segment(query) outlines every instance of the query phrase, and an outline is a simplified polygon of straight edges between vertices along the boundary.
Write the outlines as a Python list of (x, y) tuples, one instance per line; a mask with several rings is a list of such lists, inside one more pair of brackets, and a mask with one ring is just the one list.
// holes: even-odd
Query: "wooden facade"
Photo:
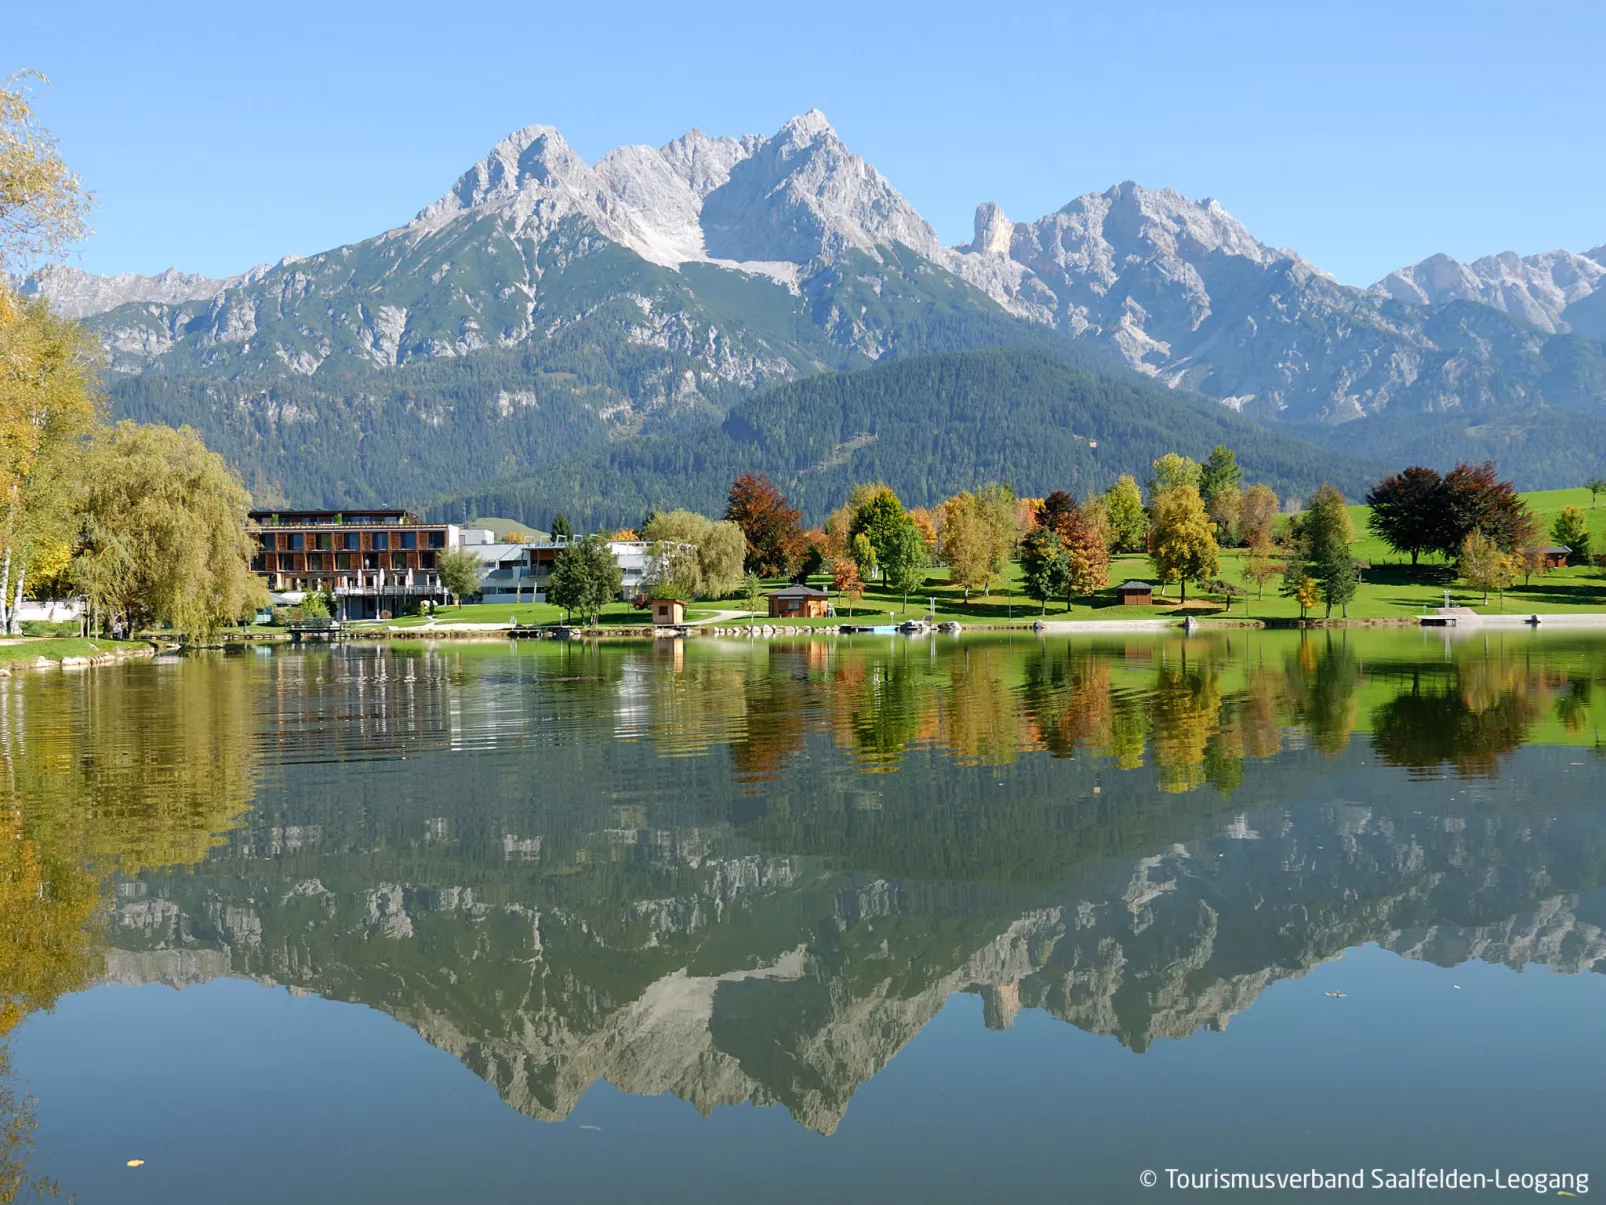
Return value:
[(829, 615), (829, 594), (825, 590), (806, 585), (795, 585), (768, 595), (769, 615), (773, 618), (820, 618)]
[(1116, 591), (1121, 605), (1153, 605), (1153, 588), (1151, 584), (1142, 581), (1130, 580), (1119, 585)]
[(684, 602), (678, 599), (650, 598), (645, 601), (654, 626), (669, 626), (678, 627), (684, 625), (686, 609)]
[(376, 617), (381, 610), (395, 611), (413, 600), (444, 598), (437, 567), (438, 556), (455, 544), (455, 529), (447, 523), (424, 523), (418, 516), (405, 510), (370, 509), (358, 511), (259, 510), (250, 512), (251, 534), (257, 545), (251, 565), (273, 592), (324, 592), (334, 595), (342, 618)]

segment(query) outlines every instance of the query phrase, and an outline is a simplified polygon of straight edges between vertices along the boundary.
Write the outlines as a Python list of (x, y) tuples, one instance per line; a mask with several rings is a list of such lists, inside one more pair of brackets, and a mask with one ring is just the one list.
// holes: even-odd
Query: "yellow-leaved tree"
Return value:
[(22, 72), (0, 84), (0, 629), (16, 634), (16, 607), (23, 597), (30, 571), (41, 572), (69, 537), (68, 470), (79, 442), (96, 421), (91, 346), (76, 324), (53, 316), (43, 300), (23, 302), (10, 287), (9, 280), (83, 236), (90, 198), (58, 154), (55, 140), (34, 121), (29, 83), (44, 77)]
[(1161, 582), (1181, 582), (1181, 603), (1186, 604), (1186, 583), (1202, 581), (1215, 575), (1219, 567), (1219, 551), (1212, 522), (1207, 515), (1197, 487), (1182, 483), (1160, 493), (1153, 500), (1149, 537), (1151, 561)]

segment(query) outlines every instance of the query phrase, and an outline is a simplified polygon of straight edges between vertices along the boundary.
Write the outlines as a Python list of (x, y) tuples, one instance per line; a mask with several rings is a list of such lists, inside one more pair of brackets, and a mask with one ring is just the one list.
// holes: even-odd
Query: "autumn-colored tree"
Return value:
[(991, 484), (974, 493), (964, 492), (942, 504), (941, 558), (950, 568), (950, 581), (966, 589), (987, 589), (995, 578), (1007, 572), (1017, 535), (1014, 496), (1007, 486)]
[(746, 568), (765, 577), (789, 576), (799, 554), (802, 529), (798, 510), (787, 505), (784, 494), (763, 475), (743, 474), (734, 481), (729, 492), (725, 518), (741, 526), (747, 545)]
[(1498, 591), (1502, 595), (1514, 583), (1516, 570), (1512, 556), (1501, 549), (1497, 541), (1480, 530), (1473, 530), (1466, 535), (1461, 546), (1458, 564), (1459, 574), (1470, 586), (1483, 592), (1483, 602), (1487, 604), (1490, 591)]
[(1186, 605), (1186, 588), (1189, 581), (1200, 581), (1215, 576), (1219, 567), (1219, 549), (1197, 489), (1185, 484), (1168, 489), (1156, 496), (1152, 510), (1149, 554), (1161, 582), (1181, 582), (1181, 602)]
[(1309, 610), (1319, 602), (1321, 597), (1319, 583), (1311, 575), (1301, 572), (1293, 591), (1293, 596), (1296, 600), (1300, 608), (1300, 618), (1304, 619), (1307, 615)]
[(907, 515), (926, 544), (929, 551), (934, 553), (937, 545), (936, 519), (931, 510), (927, 508), (912, 508), (907, 511)]
[(1396, 551), (1409, 553), (1412, 565), (1417, 565), (1421, 552), (1439, 548), (1445, 517), (1444, 481), (1436, 470), (1423, 466), (1412, 466), (1379, 482), (1366, 496), (1366, 503), (1371, 508), (1368, 523), (1371, 531)]
[(1467, 535), (1474, 531), (1480, 532), (1494, 542), (1503, 553), (1512, 553), (1523, 541), (1533, 521), (1528, 508), (1511, 481), (1500, 481), (1493, 461), (1487, 460), (1476, 466), (1461, 462), (1443, 477), (1439, 527), (1436, 534), (1436, 547), (1448, 556), (1458, 556)]
[(16, 611), (25, 596), (29, 581), (59, 570), (60, 550), (71, 545), (74, 535), (73, 495), (80, 477), (83, 441), (99, 418), (94, 388), (96, 351), (80, 324), (56, 317), (41, 298), (22, 302), (6, 288), (0, 276), (0, 631), (17, 633)]
[(1252, 544), (1258, 531), (1264, 527), (1269, 537), (1280, 506), (1278, 496), (1269, 486), (1258, 484), (1245, 491), (1240, 508), (1238, 521), (1240, 537), (1246, 544)]
[(53, 258), (87, 233), (87, 215), (94, 201), (61, 158), (55, 138), (36, 121), (32, 111), (31, 82), (45, 83), (44, 77), (34, 72), (21, 72), (0, 83), (0, 283), (43, 258)]
[(851, 558), (841, 557), (832, 561), (832, 588), (843, 598), (848, 600), (850, 616), (853, 607), (864, 596), (864, 586), (855, 563)]
[(1067, 611), (1072, 597), (1088, 596), (1107, 586), (1110, 556), (1101, 525), (1082, 508), (1077, 507), (1062, 521), (1059, 531), (1067, 550)]
[(1265, 582), (1282, 573), (1283, 567), (1276, 559), (1276, 547), (1271, 537), (1269, 524), (1261, 524), (1255, 529), (1243, 559), (1243, 576), (1246, 583), (1253, 581), (1257, 589), (1257, 600), (1263, 600)]

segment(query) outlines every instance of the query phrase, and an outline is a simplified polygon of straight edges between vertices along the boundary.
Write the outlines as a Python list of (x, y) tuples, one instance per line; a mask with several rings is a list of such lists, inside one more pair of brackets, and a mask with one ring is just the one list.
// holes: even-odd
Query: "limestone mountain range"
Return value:
[[(815, 372), (860, 368), (888, 357), (1055, 339), (1086, 346), (1170, 387), (1196, 392), (1266, 421), (1329, 425), (1365, 417), (1547, 404), (1606, 417), (1606, 249), (1491, 256), (1467, 265), (1436, 255), (1362, 290), (1340, 284), (1297, 253), (1259, 242), (1220, 202), (1127, 183), (1079, 197), (1036, 221), (1013, 221), (993, 202), (978, 207), (972, 241), (950, 248), (909, 202), (814, 110), (787, 121), (773, 136), (713, 137), (695, 129), (661, 147), (623, 146), (590, 165), (551, 126), (533, 125), (507, 136), (410, 222), (369, 239), (218, 280), (181, 274), (99, 277), (67, 268), (25, 283), (100, 333), (116, 374), (148, 381), (129, 413), (219, 427), (256, 423), (259, 442), (305, 438), (296, 424), (376, 426), (354, 413), (373, 404), (482, 439), (508, 418), (506, 396), (552, 399), (515, 458), (534, 456), (539, 434), (577, 412), (609, 438), (632, 435), (678, 414), (720, 414), (739, 394)], [(425, 365), (473, 362), (470, 387), (420, 386)], [(284, 390), (300, 390), (285, 422)]]

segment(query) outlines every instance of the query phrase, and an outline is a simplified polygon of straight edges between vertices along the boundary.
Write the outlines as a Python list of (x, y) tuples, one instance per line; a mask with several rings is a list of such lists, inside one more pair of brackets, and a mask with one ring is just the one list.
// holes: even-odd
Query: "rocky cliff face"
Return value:
[[(260, 265), (238, 275), (225, 278), (211, 278), (170, 268), (151, 277), (130, 272), (99, 276), (68, 265), (59, 265), (30, 275), (20, 283), (20, 292), (25, 296), (44, 296), (55, 311), (67, 317), (82, 319), (106, 312), (123, 305), (148, 302), (170, 304), (215, 298), (229, 289), (252, 283), (268, 272), (275, 265)], [(294, 257), (286, 257), (280, 264), (294, 262)]]
[[(1464, 268), (1452, 288), (1431, 264), (1399, 272), (1369, 292), (1342, 286), (1295, 252), (1263, 245), (1214, 198), (1195, 202), (1169, 189), (1151, 191), (1129, 181), (1103, 193), (1089, 194), (1036, 221), (1010, 223), (992, 202), (977, 209), (974, 240), (952, 251), (949, 266), (1015, 313), (1102, 344), (1138, 370), (1260, 416), (1343, 422), (1388, 410), (1427, 411), (1478, 407), (1545, 398), (1548, 335), (1571, 329), (1559, 316), (1570, 300), (1586, 299), (1603, 270), (1594, 260), (1562, 251), (1524, 261), (1523, 288), (1487, 284)], [(1570, 405), (1575, 399), (1558, 392), (1550, 400)]]
[[(1606, 411), (1606, 398), (1548, 385), (1556, 334), (1606, 336), (1606, 305), (1598, 288), (1606, 252), (1493, 256), (1465, 266), (1440, 256), (1395, 273), (1368, 291), (1341, 286), (1295, 252), (1263, 245), (1219, 203), (1124, 183), (1030, 222), (1013, 222), (992, 202), (979, 207), (972, 242), (949, 250), (910, 204), (814, 110), (790, 120), (772, 136), (711, 137), (696, 129), (663, 147), (625, 146), (588, 165), (551, 126), (531, 126), (507, 137), (412, 222), (373, 239), (229, 280), (62, 277), (41, 287), (74, 313), (94, 314), (117, 369), (235, 378), (291, 377), (393, 368), (503, 348), (547, 348), (584, 330), (600, 354), (618, 359), (626, 347), (664, 352), (650, 392), (617, 410), (626, 429), (652, 408), (714, 398), (710, 385), (749, 389), (806, 372), (871, 362), (899, 346), (892, 295), (952, 315), (987, 316), (990, 300), (1016, 316), (1104, 346), (1137, 370), (1259, 415), (1341, 422), (1385, 411), (1432, 411), (1545, 400)], [(946, 275), (971, 286), (950, 297), (936, 281)]]
[(1521, 258), (1510, 250), (1465, 264), (1441, 253), (1396, 271), (1371, 287), (1371, 293), (1418, 305), (1438, 305), (1453, 301), (1473, 301), (1503, 311), (1547, 332), (1573, 332), (1597, 339), (1606, 338), (1606, 307), (1589, 301), (1606, 277), (1606, 243), (1582, 254), (1557, 249)]

